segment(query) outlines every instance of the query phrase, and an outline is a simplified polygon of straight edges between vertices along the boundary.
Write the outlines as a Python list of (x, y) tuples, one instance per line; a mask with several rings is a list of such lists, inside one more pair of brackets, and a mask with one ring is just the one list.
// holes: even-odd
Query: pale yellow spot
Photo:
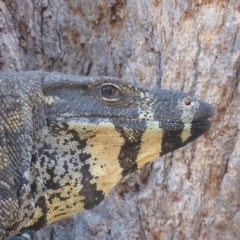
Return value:
[(155, 160), (160, 156), (161, 150), (162, 141), (163, 131), (159, 126), (159, 123), (156, 121), (147, 121), (147, 128), (142, 137), (141, 149), (137, 157), (137, 161), (138, 167), (139, 168), (143, 167), (147, 162), (151, 162)]
[(53, 96), (46, 96), (45, 99), (46, 104), (51, 105), (54, 101), (54, 100)]
[[(3, 181), (0, 181), (0, 186), (10, 190), (11, 188), (8, 184)], [(12, 181), (12, 178), (11, 179)]]
[(35, 207), (34, 212), (34, 217), (31, 219), (28, 220), (30, 221), (26, 223), (29, 225), (25, 225), (23, 226), (28, 226), (32, 225), (37, 222), (37, 220), (43, 216), (43, 212), (41, 208), (39, 207)]
[(184, 123), (184, 128), (181, 134), (181, 138), (182, 142), (183, 143), (188, 140), (188, 139), (191, 135), (191, 128), (192, 124), (190, 123)]
[(150, 109), (149, 108), (149, 112), (139, 112), (139, 117), (137, 117), (141, 120), (144, 119), (149, 120), (153, 120), (154, 118), (154, 112)]

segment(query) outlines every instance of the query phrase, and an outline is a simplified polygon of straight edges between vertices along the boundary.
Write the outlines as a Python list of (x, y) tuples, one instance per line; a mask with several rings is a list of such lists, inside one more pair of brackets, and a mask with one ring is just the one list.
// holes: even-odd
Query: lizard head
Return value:
[[(46, 140), (51, 147), (47, 155), (48, 168), (52, 168), (52, 174), (58, 181), (56, 186), (49, 184), (54, 188), (60, 188), (72, 179), (72, 184), (81, 186), (79, 193), (82, 197), (82, 209), (90, 208), (99, 203), (103, 198), (116, 184), (121, 178), (141, 167), (148, 162), (156, 160), (159, 156), (175, 150), (192, 141), (207, 131), (212, 123), (207, 119), (215, 113), (210, 105), (184, 93), (162, 89), (154, 90), (146, 90), (113, 78), (103, 77), (76, 77), (54, 73), (45, 78), (43, 84), (43, 91), (45, 96), (48, 133)], [(57, 165), (66, 172), (61, 177), (57, 177)], [(55, 165), (51, 162), (55, 161)]]
[[(85, 121), (87, 125), (95, 125), (95, 129), (99, 125), (110, 123), (115, 129), (109, 131), (109, 140), (113, 140), (113, 132), (120, 132), (120, 137), (126, 145), (130, 145), (126, 152), (131, 152), (131, 147), (135, 149), (137, 144), (140, 151), (145, 143), (149, 142), (153, 145), (159, 145), (156, 158), (162, 155), (175, 150), (183, 146), (192, 141), (207, 131), (211, 127), (211, 122), (207, 119), (214, 115), (214, 110), (209, 104), (195, 98), (195, 97), (185, 93), (163, 89), (151, 90), (142, 89), (114, 78), (103, 77), (89, 78), (79, 80), (79, 77), (68, 79), (67, 76), (61, 81), (56, 81), (45, 85), (45, 94), (47, 106), (47, 113), (49, 120), (57, 120), (59, 123), (64, 122), (76, 122), (80, 127)], [(122, 146), (121, 140), (117, 145)], [(146, 152), (151, 152), (147, 147)], [(137, 151), (135, 155), (140, 155)], [(147, 135), (151, 133), (154, 135)], [(107, 131), (107, 125), (105, 130)]]

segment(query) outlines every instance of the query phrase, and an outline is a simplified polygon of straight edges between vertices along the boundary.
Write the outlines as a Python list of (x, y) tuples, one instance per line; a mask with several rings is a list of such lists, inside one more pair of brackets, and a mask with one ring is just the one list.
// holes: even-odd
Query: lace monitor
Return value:
[(48, 224), (74, 214), (83, 210), (92, 208), (101, 202), (111, 189), (118, 183), (120, 179), (162, 155), (175, 150), (194, 140), (208, 130), (212, 123), (207, 119), (215, 113), (210, 105), (182, 92), (159, 89), (146, 90), (112, 77), (86, 77), (36, 71), (28, 72), (12, 72), (0, 73), (0, 224), (0, 239), (24, 239), (24, 233), (18, 237), (16, 235), (20, 234), (27, 229), (36, 230)]

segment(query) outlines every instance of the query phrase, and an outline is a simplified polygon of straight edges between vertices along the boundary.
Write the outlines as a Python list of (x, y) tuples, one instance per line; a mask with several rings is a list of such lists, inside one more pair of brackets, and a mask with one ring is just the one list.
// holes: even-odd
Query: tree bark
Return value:
[(42, 69), (82, 75), (105, 75), (119, 77), (126, 81), (151, 88), (163, 87), (193, 94), (213, 105), (216, 111), (210, 131), (193, 143), (161, 158), (122, 180), (99, 206), (47, 227), (37, 233), (36, 239), (110, 239), (156, 239), (163, 240), (173, 239), (177, 240), (194, 239), (240, 239), (240, 133), (239, 129), (240, 115), (240, 89), (239, 85), (240, 75), (240, 0), (219, 1), (215, 0), (172, 0), (168, 1), (154, 0), (145, 1), (123, 0), (99, 0), (93, 1), (77, 0), (0, 0), (0, 70), (5, 71), (10, 69), (17, 70), (27, 70)]

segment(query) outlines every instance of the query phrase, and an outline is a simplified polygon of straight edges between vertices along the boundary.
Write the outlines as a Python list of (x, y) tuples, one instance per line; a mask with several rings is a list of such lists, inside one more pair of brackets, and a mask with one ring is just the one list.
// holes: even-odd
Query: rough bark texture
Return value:
[(217, 112), (211, 130), (201, 138), (186, 147), (165, 156), (123, 180), (98, 207), (47, 227), (37, 233), (36, 239), (115, 239), (180, 239), (240, 239), (240, 132), (239, 128), (240, 116), (240, 4), (239, 0), (220, 1), (202, 0), (172, 0), (168, 1), (154, 0), (145, 1), (123, 0), (98, 0), (94, 1), (78, 0), (0, 0), (0, 68), (5, 71), (10, 69), (21, 70), (41, 69), (86, 75), (107, 75), (116, 76), (139, 85), (151, 87), (160, 87), (189, 92), (212, 104)]

